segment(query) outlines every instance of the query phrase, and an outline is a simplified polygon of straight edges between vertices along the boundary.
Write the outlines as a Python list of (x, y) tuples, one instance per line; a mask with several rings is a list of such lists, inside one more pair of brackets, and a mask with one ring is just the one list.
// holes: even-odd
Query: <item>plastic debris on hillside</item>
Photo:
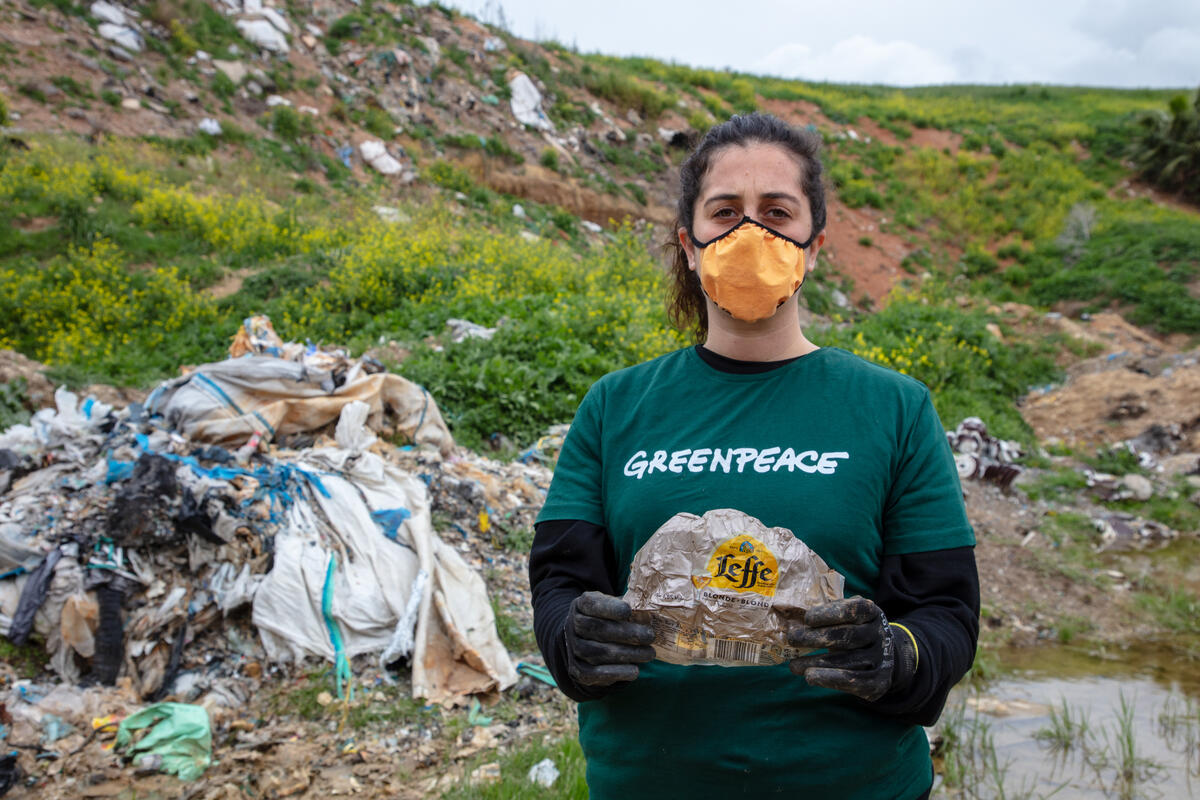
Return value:
[(206, 134), (213, 136), (220, 136), (222, 133), (222, 129), (218, 120), (208, 117), (201, 119), (197, 125), (197, 129)]
[(546, 788), (552, 787), (558, 778), (560, 773), (553, 760), (549, 758), (545, 758), (530, 768), (527, 774), (527, 779), (531, 782)]
[(1166, 545), (1178, 538), (1178, 532), (1158, 522), (1146, 520), (1131, 514), (1119, 513), (1109, 513), (1093, 519), (1093, 523), (1100, 535), (1100, 540), (1096, 550), (1101, 551), (1117, 551), (1155, 549)]
[[(123, 720), (119, 725), (115, 747), (144, 767), (156, 768), (177, 775), (183, 781), (195, 781), (210, 766), (212, 758), (212, 740), (209, 716), (203, 707), (181, 703), (159, 703), (145, 708)], [(135, 740), (135, 732), (146, 730), (145, 735)]]
[(143, 49), (144, 44), (141, 34), (136, 30), (130, 27), (108, 23), (101, 23), (96, 30), (103, 37), (113, 42), (128, 51), (139, 52)]
[(530, 78), (524, 72), (517, 72), (509, 80), (509, 86), (511, 93), (510, 105), (513, 115), (522, 123), (542, 131), (553, 131), (554, 127), (542, 107), (542, 98), (541, 94)]
[(373, 169), (384, 175), (396, 175), (402, 172), (403, 166), (399, 161), (389, 154), (385, 146), (381, 141), (369, 140), (361, 143), (359, 149), (361, 156)]
[(1106, 501), (1134, 500), (1143, 502), (1148, 500), (1155, 494), (1152, 482), (1144, 476), (1137, 474), (1129, 474), (1121, 476), (1098, 472), (1085, 468), (1084, 473), (1088, 486), (1097, 497)]
[(266, 19), (239, 19), (234, 22), (239, 32), (248, 40), (262, 49), (277, 53), (285, 53), (289, 52), (289, 46), (285, 35)]
[(1023, 471), (1013, 463), (1023, 455), (1019, 444), (1015, 441), (999, 439), (989, 434), (985, 424), (978, 417), (968, 417), (961, 422), (955, 430), (946, 432), (947, 440), (955, 454), (955, 462), (960, 479), (974, 479), (994, 483), (1004, 489), (1009, 488), (1015, 479)]
[(312, 346), (281, 342), (266, 317), (247, 318), (230, 351), (241, 356), (197, 367), (182, 377), (160, 385), (145, 402), (150, 414), (162, 415), (168, 427), (192, 440), (228, 446), (242, 443), (256, 433), (266, 442), (315, 431), (335, 422), (344, 405), (357, 400), (369, 405), (371, 428), (402, 435), (417, 444), (435, 447), (446, 457), (453, 451), (454, 442), (435, 402), (423, 388), (398, 375), (383, 372), (380, 363), (364, 359), (351, 360), (339, 351), (327, 352)]
[(447, 320), (446, 325), (450, 329), (451, 341), (458, 344), (468, 338), (476, 338), (489, 340), (496, 334), (498, 327), (487, 327), (465, 320), (452, 318)]
[(120, 26), (128, 26), (129, 22), (125, 12), (119, 7), (103, 0), (99, 0), (91, 4), (90, 9), (91, 16), (102, 22)]

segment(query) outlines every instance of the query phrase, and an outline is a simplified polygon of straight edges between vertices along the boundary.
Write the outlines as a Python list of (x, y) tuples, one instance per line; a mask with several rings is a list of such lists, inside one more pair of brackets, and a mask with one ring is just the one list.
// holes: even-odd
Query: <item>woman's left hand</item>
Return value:
[[(790, 662), (791, 671), (804, 678), (811, 685), (843, 691), (869, 701), (878, 700), (894, 687), (908, 684), (913, 674), (900, 674), (905, 668), (898, 670), (894, 650), (896, 645), (907, 646), (909, 641), (904, 637), (895, 638), (882, 609), (869, 599), (856, 597), (816, 606), (807, 610), (803, 624), (793, 626), (788, 633), (789, 644), (798, 648), (828, 650), (824, 653), (798, 657)], [(906, 666), (914, 662), (907, 658), (900, 661)]]

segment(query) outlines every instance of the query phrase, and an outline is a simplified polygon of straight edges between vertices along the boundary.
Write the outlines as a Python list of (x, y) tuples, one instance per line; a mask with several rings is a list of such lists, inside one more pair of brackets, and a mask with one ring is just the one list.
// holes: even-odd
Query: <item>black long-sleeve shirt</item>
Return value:
[[(905, 689), (889, 693), (870, 705), (876, 712), (896, 717), (912, 724), (931, 725), (940, 714), (950, 689), (970, 669), (978, 638), (979, 584), (973, 547), (958, 548), (883, 557), (874, 599), (891, 621), (900, 623), (911, 630), (918, 644), (919, 660), (916, 675)], [(578, 701), (597, 699), (621, 687), (582, 687), (568, 675), (565, 626), (571, 601), (589, 589), (616, 596), (619, 584), (614, 551), (606, 528), (582, 520), (548, 520), (537, 523), (529, 564), (536, 637), (548, 668), (566, 695)], [(790, 362), (746, 362), (729, 359), (697, 346), (697, 353), (714, 368), (733, 373), (763, 372)]]

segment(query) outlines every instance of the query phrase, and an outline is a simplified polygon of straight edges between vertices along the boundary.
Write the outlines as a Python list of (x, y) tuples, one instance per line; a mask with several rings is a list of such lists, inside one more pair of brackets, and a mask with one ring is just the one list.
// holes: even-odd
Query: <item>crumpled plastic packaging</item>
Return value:
[(788, 625), (802, 621), (804, 609), (843, 598), (844, 577), (829, 566), (787, 528), (769, 528), (757, 519), (735, 509), (714, 509), (701, 516), (680, 512), (662, 525), (633, 557), (625, 600), (634, 609), (634, 620), (653, 626), (656, 659), (682, 665), (759, 666), (783, 663), (807, 652), (787, 646)]
[[(149, 706), (126, 718), (119, 725), (115, 749), (126, 750), (130, 757), (137, 758), (144, 755), (160, 756), (152, 761), (166, 772), (176, 774), (181, 780), (190, 781), (199, 778), (211, 763), (212, 749), (211, 727), (208, 713), (203, 707), (189, 704), (164, 702)], [(134, 743), (134, 732), (149, 727), (147, 734)]]

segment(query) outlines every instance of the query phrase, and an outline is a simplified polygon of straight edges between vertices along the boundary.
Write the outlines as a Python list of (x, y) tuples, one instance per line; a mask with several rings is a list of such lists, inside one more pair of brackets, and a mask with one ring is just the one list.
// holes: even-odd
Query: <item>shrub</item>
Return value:
[(279, 105), (274, 107), (271, 113), (270, 126), (277, 136), (286, 141), (295, 141), (312, 127), (311, 121), (302, 119), (302, 115), (290, 106)]
[(470, 175), (465, 171), (443, 160), (438, 160), (431, 165), (427, 172), (428, 179), (433, 183), (444, 188), (466, 194), (472, 190), (474, 183)]
[(1170, 100), (1167, 111), (1153, 111), (1143, 114), (1139, 120), (1140, 135), (1132, 145), (1131, 152), (1142, 176), (1147, 180), (1169, 191), (1177, 191), (1193, 201), (1200, 201), (1200, 88), (1191, 103), (1183, 96), (1176, 96)]
[(395, 137), (396, 123), (387, 112), (379, 108), (372, 108), (367, 111), (362, 124), (364, 129), (381, 139), (388, 141)]

